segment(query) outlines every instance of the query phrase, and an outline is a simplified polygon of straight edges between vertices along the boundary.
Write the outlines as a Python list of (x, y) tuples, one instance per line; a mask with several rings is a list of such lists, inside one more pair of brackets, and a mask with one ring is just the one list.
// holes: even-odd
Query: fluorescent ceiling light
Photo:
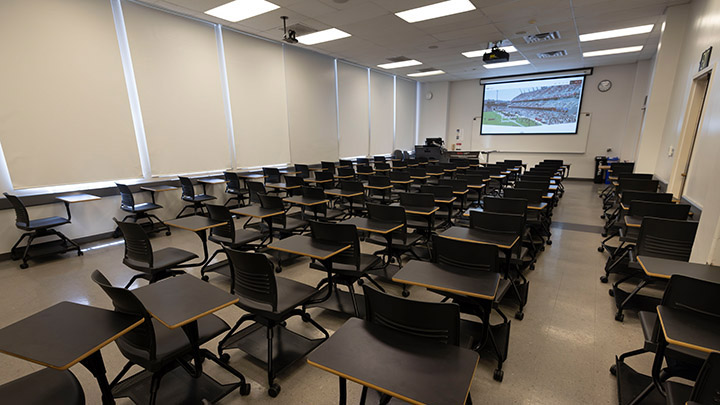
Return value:
[(297, 40), (301, 43), (305, 45), (312, 45), (344, 38), (352, 36), (350, 34), (335, 28), (331, 28), (325, 30), (297, 37)]
[[(468, 58), (482, 57), (486, 52), (487, 53), (491, 51), (491, 49), (483, 49), (485, 50), (480, 50), (464, 52), (463, 51), (462, 55)], [(500, 47), (499, 49), (503, 50), (509, 53), (517, 52), (517, 49), (513, 46), (508, 46), (504, 47)]]
[(422, 63), (416, 60), (405, 60), (407, 61), (403, 61), (383, 64), (377, 65), (379, 67), (385, 69), (393, 69), (407, 67), (414, 66), (422, 64)]
[(395, 13), (396, 16), (410, 23), (413, 23), (446, 16), (474, 10), (477, 8), (468, 0), (449, 0), (417, 8)]
[(236, 22), (269, 12), (279, 8), (279, 6), (264, 0), (235, 0), (204, 12), (206, 14), (232, 22)]
[(590, 57), (610, 55), (617, 54), (637, 52), (641, 51), (643, 48), (642, 44), (641, 46), (636, 46), (620, 48), (611, 49), (594, 51), (586, 52), (583, 53), (583, 57)]
[(641, 34), (651, 32), (655, 24), (646, 25), (626, 28), (592, 33), (578, 35), (581, 42), (585, 42), (605, 39), (628, 36)]
[(492, 69), (508, 67), (512, 67), (530, 64), (531, 63), (527, 60), (517, 60), (519, 61), (515, 61), (496, 63), (484, 64), (483, 67), (487, 69)]
[(436, 70), (432, 71), (422, 72), (408, 74), (407, 76), (412, 77), (420, 77), (436, 75), (444, 74), (446, 73), (442, 70)]

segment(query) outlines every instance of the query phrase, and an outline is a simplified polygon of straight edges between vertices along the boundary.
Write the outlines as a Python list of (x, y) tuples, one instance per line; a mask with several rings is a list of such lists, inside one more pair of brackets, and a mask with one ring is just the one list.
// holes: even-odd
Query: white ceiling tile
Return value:
[(323, 16), (323, 20), (336, 27), (341, 27), (346, 25), (364, 21), (366, 24), (374, 24), (374, 19), (381, 16), (390, 14), (387, 10), (371, 2), (362, 2), (343, 9)]

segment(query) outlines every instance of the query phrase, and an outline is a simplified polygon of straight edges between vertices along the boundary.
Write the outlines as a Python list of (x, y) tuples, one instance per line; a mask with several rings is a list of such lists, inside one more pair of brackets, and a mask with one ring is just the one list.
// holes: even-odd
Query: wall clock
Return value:
[(612, 82), (609, 80), (606, 79), (599, 82), (597, 87), (600, 92), (606, 92), (610, 90), (612, 86)]

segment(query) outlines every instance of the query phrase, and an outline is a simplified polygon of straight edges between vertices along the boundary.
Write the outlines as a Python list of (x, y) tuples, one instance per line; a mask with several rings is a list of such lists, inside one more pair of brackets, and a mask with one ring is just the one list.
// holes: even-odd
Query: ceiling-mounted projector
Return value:
[(491, 50), (483, 55), (483, 61), (486, 63), (494, 63), (507, 62), (510, 58), (509, 53), (501, 49), (496, 45), (494, 45)]
[(296, 38), (296, 32), (293, 30), (287, 30), (286, 23), (286, 22), (288, 18), (287, 16), (280, 16), (283, 21), (283, 29), (284, 33), (283, 37), (283, 41), (293, 44), (297, 44), (299, 42)]

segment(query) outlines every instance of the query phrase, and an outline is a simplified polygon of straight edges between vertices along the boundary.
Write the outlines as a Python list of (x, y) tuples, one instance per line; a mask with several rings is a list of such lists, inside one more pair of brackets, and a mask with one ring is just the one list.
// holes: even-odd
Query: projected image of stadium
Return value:
[(583, 88), (584, 76), (542, 79), (505, 83), (485, 84), (481, 131), (481, 135), (514, 134), (577, 134), (578, 120)]

